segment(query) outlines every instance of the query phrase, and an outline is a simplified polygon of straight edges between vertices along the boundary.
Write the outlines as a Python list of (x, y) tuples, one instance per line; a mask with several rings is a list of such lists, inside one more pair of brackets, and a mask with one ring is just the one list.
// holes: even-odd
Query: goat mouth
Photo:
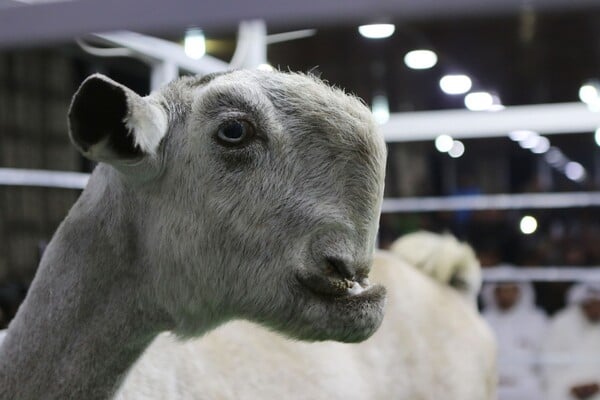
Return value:
[(355, 298), (365, 296), (376, 290), (381, 289), (381, 285), (371, 285), (367, 277), (357, 278), (347, 278), (335, 276), (330, 276), (314, 273), (304, 273), (298, 275), (298, 279), (302, 285), (314, 293), (323, 296), (331, 298)]

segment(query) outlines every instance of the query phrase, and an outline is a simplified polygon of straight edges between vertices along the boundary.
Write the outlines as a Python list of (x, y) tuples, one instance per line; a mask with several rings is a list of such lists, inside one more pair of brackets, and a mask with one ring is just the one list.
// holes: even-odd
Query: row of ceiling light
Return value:
[(521, 148), (530, 150), (533, 154), (544, 154), (544, 160), (550, 165), (558, 171), (563, 173), (569, 179), (575, 182), (582, 182), (585, 180), (587, 173), (585, 169), (580, 163), (571, 160), (558, 148), (551, 145), (549, 139), (534, 131), (528, 130), (517, 130), (509, 133), (509, 138), (518, 143)]
[[(516, 130), (509, 133), (508, 136), (511, 140), (519, 144), (520, 147), (528, 150), (535, 154), (543, 155), (545, 161), (555, 169), (563, 174), (569, 179), (575, 182), (581, 183), (586, 179), (587, 173), (583, 165), (575, 161), (570, 160), (559, 148), (551, 145), (549, 139), (534, 131), (528, 130)], [(435, 147), (439, 152), (446, 153), (453, 158), (459, 158), (464, 154), (465, 146), (461, 141), (453, 139), (450, 135), (442, 134), (435, 139)], [(600, 127), (596, 132), (596, 137), (600, 136)]]
[[(464, 74), (449, 74), (443, 76), (439, 81), (439, 88), (448, 95), (465, 95), (464, 102), (466, 108), (473, 111), (496, 111), (504, 108), (498, 97), (490, 93), (482, 91), (471, 91), (473, 83), (470, 77)], [(404, 62), (407, 67), (414, 70), (424, 70), (433, 68), (438, 63), (438, 55), (431, 49), (416, 49), (405, 53)], [(464, 144), (448, 135), (439, 135), (435, 141), (436, 150), (446, 153), (453, 158), (460, 158), (466, 150)], [(358, 30), (362, 36), (371, 39), (381, 39), (389, 37), (394, 33), (396, 27), (392, 24), (372, 24), (360, 26)], [(389, 104), (386, 96), (380, 93), (374, 96), (372, 103), (372, 112), (378, 123), (385, 123), (389, 118)]]
[[(445, 93), (449, 95), (461, 95), (465, 94), (464, 103), (466, 108), (473, 111), (496, 111), (504, 108), (498, 96), (486, 91), (476, 91), (470, 92), (473, 86), (473, 83), (470, 77), (464, 74), (449, 74), (443, 76), (439, 82), (440, 89)], [(433, 50), (427, 49), (415, 49), (405, 54), (404, 58), (404, 62), (407, 67), (416, 70), (423, 70), (432, 68), (438, 63), (438, 56)], [(360, 26), (358, 30), (362, 36), (371, 39), (380, 39), (390, 37), (394, 32), (396, 27), (392, 24), (372, 24)]]
[[(519, 130), (509, 133), (509, 137), (523, 148), (527, 149), (536, 154), (544, 154), (545, 160), (556, 169), (562, 172), (570, 179), (577, 182), (582, 182), (586, 176), (585, 168), (579, 163), (570, 160), (556, 147), (551, 147), (549, 140), (535, 132), (527, 130)], [(440, 90), (449, 95), (460, 95), (465, 94), (464, 101), (465, 107), (472, 111), (498, 111), (504, 109), (499, 96), (486, 91), (476, 91), (470, 92), (473, 86), (472, 78), (464, 74), (449, 74), (440, 78), (439, 82)], [(423, 70), (432, 68), (437, 64), (438, 58), (434, 51), (427, 49), (417, 49), (408, 52), (404, 57), (404, 62), (407, 67), (416, 70)], [(588, 82), (582, 86), (579, 92), (580, 99), (589, 106), (592, 111), (600, 112), (600, 81), (594, 80)], [(460, 158), (464, 153), (465, 148), (463, 143), (447, 135), (439, 135), (434, 142), (438, 151), (446, 153), (453, 158)], [(387, 38), (395, 32), (394, 24), (372, 24), (359, 26), (359, 33), (366, 38), (375, 39)], [(381, 123), (386, 122), (389, 117), (389, 109), (386, 96), (376, 95), (373, 102), (373, 109), (376, 120)], [(595, 133), (595, 141), (600, 147), (600, 126)]]
[[(563, 174), (572, 181), (580, 183), (584, 182), (587, 176), (587, 172), (585, 168), (581, 163), (571, 160), (557, 147), (551, 145), (549, 139), (541, 135), (537, 132), (529, 130), (517, 130), (509, 133), (509, 138), (518, 143), (521, 148), (530, 150), (533, 154), (543, 154), (545, 161), (555, 169)], [(594, 80), (587, 82), (580, 87), (579, 94), (580, 100), (586, 104), (591, 111), (596, 112), (600, 112), (600, 82)], [(600, 126), (595, 132), (594, 136), (596, 144), (600, 147)]]

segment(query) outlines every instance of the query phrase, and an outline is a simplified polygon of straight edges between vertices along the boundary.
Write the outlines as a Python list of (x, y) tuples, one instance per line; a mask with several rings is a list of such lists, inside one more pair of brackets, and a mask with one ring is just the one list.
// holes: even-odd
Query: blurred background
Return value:
[[(543, 329), (534, 333), (502, 329), (502, 313), (519, 304), (546, 322), (568, 309), (600, 298), (593, 286), (600, 281), (600, 35), (600, 2), (595, 0), (393, 1), (362, 0), (306, 2), (283, 1), (241, 2), (45, 0), (0, 0), (0, 311), (0, 328), (8, 323), (26, 292), (46, 243), (80, 193), (93, 166), (76, 152), (67, 138), (66, 114), (71, 96), (80, 82), (91, 73), (100, 71), (143, 95), (180, 75), (211, 72), (233, 68), (271, 68), (312, 73), (361, 97), (373, 110), (389, 149), (385, 197), (378, 243), (384, 249), (402, 234), (422, 229), (452, 233), (473, 246), (485, 270), (488, 291), (487, 308), (498, 311), (490, 319), (507, 338), (507, 353), (520, 345), (529, 369), (517, 375), (535, 381), (539, 376)], [(519, 378), (503, 377), (507, 388), (519, 387)], [(567, 299), (583, 283), (586, 295)], [(536, 398), (517, 392), (501, 398)], [(594, 398), (593, 386), (588, 396), (573, 394), (574, 398)]]

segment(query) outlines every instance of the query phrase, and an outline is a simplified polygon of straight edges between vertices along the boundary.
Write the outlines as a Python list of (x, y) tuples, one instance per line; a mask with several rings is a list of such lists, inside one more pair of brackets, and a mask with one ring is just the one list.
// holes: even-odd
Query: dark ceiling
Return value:
[[(430, 22), (397, 23), (394, 35), (388, 39), (372, 40), (361, 37), (354, 26), (319, 29), (317, 35), (306, 39), (271, 45), (268, 52), (269, 61), (275, 66), (318, 73), (324, 78), (353, 92), (368, 101), (376, 91), (386, 91), (392, 111), (425, 110), (463, 107), (462, 96), (447, 96), (438, 88), (438, 80), (445, 73), (467, 73), (474, 81), (474, 88), (497, 93), (505, 105), (512, 105), (578, 101), (578, 87), (587, 79), (600, 76), (600, 11), (591, 10), (567, 13), (539, 13), (527, 12), (504, 16), (438, 20)], [(434, 69), (423, 71), (409, 70), (402, 61), (406, 51), (421, 47), (432, 48), (438, 53), (439, 61)]]

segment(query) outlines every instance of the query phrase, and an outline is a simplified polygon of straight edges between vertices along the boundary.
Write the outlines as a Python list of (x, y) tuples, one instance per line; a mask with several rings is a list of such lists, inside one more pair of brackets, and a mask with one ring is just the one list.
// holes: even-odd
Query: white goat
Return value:
[[(252, 399), (329, 400), (413, 400), (417, 399), (480, 400), (495, 400), (495, 347), (492, 335), (469, 301), (445, 283), (449, 282), (444, 277), (441, 284), (425, 276), (390, 253), (380, 252), (376, 256), (370, 278), (386, 285), (389, 294), (383, 324), (371, 338), (361, 344), (347, 344), (328, 342), (310, 344), (291, 340), (249, 322), (235, 321), (220, 327), (198, 340), (182, 342), (167, 334), (160, 335), (133, 368), (117, 396), (116, 400), (153, 399), (185, 400), (190, 399), (248, 400)], [(471, 249), (448, 235), (442, 236), (421, 232), (406, 236), (395, 243), (394, 249), (404, 249), (403, 258), (417, 257), (428, 265), (426, 273), (438, 278), (446, 274), (461, 274), (467, 269), (476, 274), (480, 269)], [(450, 267), (449, 259), (462, 260)]]
[(70, 135), (85, 156), (100, 162), (83, 193), (49, 243), (33, 283), (0, 348), (0, 399), (105, 399), (113, 395), (130, 367), (160, 332), (171, 330), (181, 337), (199, 336), (232, 319), (249, 319), (298, 339), (355, 342), (364, 340), (375, 332), (382, 320), (386, 290), (365, 280), (371, 264), (384, 183), (385, 147), (367, 108), (359, 101), (310, 77), (276, 72), (239, 71), (213, 76), (181, 79), (145, 98), (99, 74), (86, 79), (75, 95), (70, 110)]

